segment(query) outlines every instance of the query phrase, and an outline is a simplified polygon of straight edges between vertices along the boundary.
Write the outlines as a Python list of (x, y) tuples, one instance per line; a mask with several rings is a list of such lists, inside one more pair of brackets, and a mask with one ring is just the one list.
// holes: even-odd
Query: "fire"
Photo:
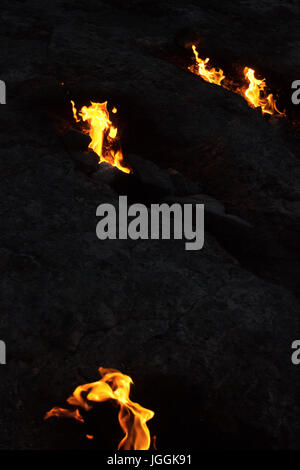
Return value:
[[(111, 122), (107, 108), (107, 102), (99, 103), (91, 102), (91, 106), (83, 106), (79, 112), (77, 112), (74, 101), (71, 101), (73, 116), (76, 122), (80, 122), (80, 120), (89, 124), (88, 132), (91, 139), (89, 146), (99, 157), (99, 164), (105, 161), (113, 166), (115, 166), (120, 170), (126, 173), (130, 173), (130, 169), (122, 165), (123, 159), (123, 155), (121, 149), (115, 150), (116, 144), (118, 143), (117, 128), (113, 126), (112, 122)], [(113, 108), (113, 113), (117, 112), (116, 108)]]
[(278, 114), (285, 117), (285, 113), (278, 110), (273, 94), (267, 94), (267, 88), (265, 79), (260, 80), (255, 77), (255, 72), (252, 68), (244, 67), (244, 76), (248, 83), (248, 87), (240, 87), (236, 88), (231, 81), (227, 77), (226, 80), (222, 69), (207, 69), (207, 64), (209, 61), (209, 57), (204, 60), (200, 58), (195, 45), (193, 45), (192, 49), (194, 53), (196, 61), (195, 65), (188, 67), (191, 72), (202, 77), (205, 81), (219, 85), (227, 89), (239, 94), (244, 97), (250, 106), (255, 108), (260, 107), (263, 114), (269, 114), (271, 115)]
[(260, 80), (255, 77), (255, 72), (252, 68), (244, 67), (244, 76), (249, 82), (248, 88), (244, 92), (244, 97), (252, 107), (261, 107), (262, 113), (265, 114), (270, 114), (272, 115), (276, 113), (283, 115), (285, 115), (277, 109), (273, 94), (267, 94), (266, 89), (266, 83), (265, 79)]
[[(109, 400), (114, 400), (120, 407), (118, 417), (120, 425), (125, 435), (118, 446), (118, 450), (147, 450), (150, 448), (151, 438), (146, 422), (154, 416), (154, 412), (143, 407), (137, 403), (132, 402), (129, 397), (131, 384), (133, 384), (131, 377), (123, 374), (117, 370), (113, 369), (107, 369), (100, 367), (99, 371), (102, 378), (99, 381), (78, 386), (67, 400), (68, 404), (77, 407), (73, 410), (55, 407), (46, 413), (44, 419), (47, 419), (53, 416), (73, 418), (81, 422), (85, 422), (78, 409), (80, 407), (88, 412), (92, 407), (90, 402), (103, 402)], [(91, 435), (87, 434), (86, 437), (92, 439)]]
[(218, 69), (218, 70), (214, 68), (209, 69), (208, 70), (207, 65), (210, 59), (208, 57), (204, 60), (200, 58), (195, 45), (192, 46), (196, 61), (196, 65), (189, 67), (189, 70), (198, 75), (202, 77), (205, 81), (219, 85), (221, 85), (222, 80), (226, 77), (225, 76), (222, 69)]

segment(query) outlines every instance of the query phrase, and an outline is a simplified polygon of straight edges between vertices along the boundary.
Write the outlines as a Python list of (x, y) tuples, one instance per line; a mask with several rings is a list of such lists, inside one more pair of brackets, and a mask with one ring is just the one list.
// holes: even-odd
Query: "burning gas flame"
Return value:
[[(90, 402), (103, 402), (111, 399), (117, 402), (120, 407), (118, 417), (121, 428), (124, 432), (124, 436), (118, 446), (118, 450), (148, 450), (150, 446), (151, 440), (150, 433), (146, 423), (149, 420), (154, 416), (154, 412), (143, 407), (137, 403), (132, 402), (129, 397), (131, 384), (133, 384), (131, 377), (123, 374), (117, 370), (113, 369), (107, 369), (100, 367), (99, 371), (102, 378), (99, 381), (78, 386), (67, 400), (68, 404), (77, 407), (73, 410), (56, 407), (47, 412), (44, 419), (47, 419), (53, 416), (62, 417), (73, 418), (80, 422), (85, 422), (78, 409), (80, 407), (87, 411), (92, 408)], [(86, 436), (91, 439), (91, 434)]]
[(249, 82), (248, 88), (244, 92), (244, 97), (252, 107), (261, 107), (262, 114), (270, 114), (272, 115), (276, 113), (283, 115), (285, 115), (277, 109), (273, 94), (267, 94), (266, 89), (266, 83), (265, 79), (260, 80), (255, 77), (255, 72), (252, 68), (244, 67), (244, 76)]
[(208, 69), (207, 65), (210, 59), (208, 57), (204, 60), (200, 58), (195, 45), (193, 45), (192, 48), (195, 56), (196, 64), (193, 66), (189, 67), (189, 70), (198, 75), (202, 77), (205, 81), (219, 85), (221, 85), (222, 80), (225, 78), (223, 71), (224, 70), (212, 68)]
[(244, 76), (248, 83), (248, 87), (240, 87), (238, 88), (234, 87), (233, 82), (226, 78), (226, 80), (222, 69), (216, 69), (212, 68), (208, 70), (207, 65), (209, 58), (204, 60), (200, 58), (195, 45), (193, 45), (192, 49), (194, 53), (196, 61), (195, 65), (188, 67), (191, 72), (202, 77), (206, 81), (210, 83), (214, 83), (239, 94), (244, 97), (250, 106), (255, 108), (260, 107), (263, 114), (277, 115), (285, 116), (285, 113), (278, 110), (273, 94), (267, 94), (267, 88), (265, 79), (260, 80), (255, 77), (255, 72), (252, 68), (244, 67)]
[[(118, 143), (117, 128), (113, 126), (112, 122), (111, 122), (107, 108), (107, 102), (97, 103), (91, 102), (90, 107), (83, 106), (79, 112), (77, 112), (74, 101), (71, 100), (73, 115), (76, 122), (80, 122), (80, 120), (89, 124), (88, 132), (91, 139), (89, 146), (99, 157), (99, 164), (105, 161), (113, 166), (115, 166), (120, 170), (126, 173), (130, 173), (130, 169), (122, 165), (123, 157), (121, 149), (115, 150), (115, 144)], [(113, 108), (113, 113), (117, 112), (116, 108)]]

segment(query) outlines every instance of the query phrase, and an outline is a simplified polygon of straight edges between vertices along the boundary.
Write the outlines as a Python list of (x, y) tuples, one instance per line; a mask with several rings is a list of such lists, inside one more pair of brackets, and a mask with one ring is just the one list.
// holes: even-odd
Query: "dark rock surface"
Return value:
[[(46, 5), (38, 1), (11, 2), (4, 0), (1, 5), (2, 12), (0, 78), (8, 83), (7, 105), (0, 107), (1, 139), (1, 257), (0, 337), (8, 343), (8, 364), (0, 368), (0, 449), (92, 448), (105, 446), (100, 437), (91, 442), (84, 439), (85, 429), (71, 422), (41, 421), (46, 409), (63, 404), (76, 385), (97, 379), (97, 366), (116, 367), (135, 379), (134, 399), (157, 412), (150, 431), (158, 436), (158, 448), (213, 448), (299, 448), (300, 412), (298, 401), (300, 382), (298, 369), (290, 363), (291, 343), (300, 333), (299, 285), (300, 167), (298, 139), (291, 122), (297, 112), (291, 109), (287, 120), (275, 126), (231, 92), (206, 83), (168, 60), (170, 50), (190, 56), (185, 48), (194, 30), (203, 38), (203, 49), (236, 63), (258, 66), (274, 84), (289, 85), (299, 71), (298, 6), (295, 2), (221, 2), (144, 1), (54, 1)], [(118, 194), (129, 194), (133, 201), (145, 200), (141, 185), (148, 188), (146, 202), (157, 201), (156, 188), (149, 190), (149, 168), (164, 181), (162, 197), (195, 199), (195, 194), (205, 194), (208, 226), (203, 251), (186, 252), (182, 241), (99, 241), (95, 235), (97, 205), (106, 201), (117, 205)], [(94, 156), (89, 156), (90, 166), (82, 164), (83, 152), (75, 162), (63, 135), (73, 124), (69, 99), (80, 105), (92, 100), (108, 100), (109, 106), (117, 105), (124, 155), (138, 154), (140, 174), (116, 176), (96, 168)], [(182, 195), (169, 168), (179, 171), (187, 181)]]

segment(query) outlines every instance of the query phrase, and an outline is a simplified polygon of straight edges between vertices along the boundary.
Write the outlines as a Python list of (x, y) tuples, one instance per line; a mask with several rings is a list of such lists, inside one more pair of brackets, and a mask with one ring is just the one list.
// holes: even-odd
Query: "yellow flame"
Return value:
[(67, 401), (69, 404), (75, 406), (76, 410), (70, 410), (56, 407), (47, 412), (44, 419), (48, 419), (52, 416), (73, 418), (81, 422), (85, 422), (83, 418), (80, 414), (78, 407), (84, 408), (88, 412), (92, 407), (89, 402), (102, 402), (111, 399), (117, 402), (120, 406), (118, 418), (121, 427), (125, 435), (118, 446), (118, 450), (148, 450), (151, 443), (150, 433), (146, 423), (154, 416), (154, 412), (143, 407), (137, 403), (132, 402), (129, 397), (131, 384), (133, 383), (131, 377), (123, 374), (117, 370), (111, 369), (107, 369), (100, 367), (99, 371), (102, 378), (99, 381), (82, 385), (77, 387)]
[(205, 81), (219, 85), (221, 85), (222, 80), (225, 78), (223, 71), (224, 70), (212, 68), (208, 69), (207, 65), (210, 59), (208, 58), (204, 59), (204, 60), (200, 58), (197, 50), (195, 45), (191, 45), (195, 56), (196, 64), (197, 65), (189, 67), (189, 70), (198, 75), (202, 77)]
[(278, 114), (282, 116), (286, 116), (285, 112), (280, 112), (277, 107), (273, 94), (267, 94), (267, 88), (265, 79), (260, 80), (255, 77), (255, 72), (252, 68), (244, 67), (244, 76), (248, 83), (248, 87), (240, 87), (236, 88), (231, 80), (226, 79), (222, 69), (207, 69), (207, 65), (209, 61), (209, 57), (204, 60), (200, 58), (195, 45), (191, 47), (195, 56), (196, 64), (187, 68), (191, 71), (191, 72), (202, 77), (205, 81), (219, 85), (227, 89), (239, 94), (244, 97), (250, 106), (255, 108), (260, 107), (263, 114)]
[(77, 115), (77, 112), (74, 101), (73, 100), (69, 101), (71, 102), (72, 108), (73, 116), (76, 122), (79, 122), (80, 120)]
[(270, 114), (272, 115), (276, 113), (283, 115), (285, 115), (277, 109), (275, 100), (272, 94), (267, 94), (266, 89), (266, 83), (265, 79), (260, 80), (255, 77), (255, 72), (252, 68), (244, 67), (244, 75), (249, 83), (248, 88), (244, 92), (244, 97), (252, 107), (261, 107), (262, 114)]
[(130, 173), (130, 169), (122, 165), (123, 155), (120, 149), (116, 150), (113, 148), (113, 144), (118, 143), (117, 134), (117, 128), (114, 127), (110, 119), (108, 110), (107, 109), (107, 102), (101, 103), (97, 103), (91, 102), (91, 106), (83, 106), (79, 112), (77, 112), (74, 101), (71, 100), (73, 115), (76, 122), (80, 122), (80, 118), (83, 122), (87, 122), (89, 126), (88, 132), (91, 139), (89, 146), (99, 157), (99, 164), (105, 161), (113, 166), (115, 166), (120, 170), (126, 173)]

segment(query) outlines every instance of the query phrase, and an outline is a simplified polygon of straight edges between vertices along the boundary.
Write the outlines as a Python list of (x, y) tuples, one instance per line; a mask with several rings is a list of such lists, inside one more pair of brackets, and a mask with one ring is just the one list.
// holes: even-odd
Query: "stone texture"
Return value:
[[(97, 379), (97, 366), (115, 367), (133, 376), (135, 400), (157, 412), (150, 431), (158, 436), (158, 448), (215, 448), (299, 448), (299, 371), (290, 361), (290, 345), (299, 333), (299, 189), (299, 138), (289, 119), (274, 126), (233, 93), (206, 83), (180, 68), (180, 54), (190, 54), (186, 48), (194, 30), (215, 58), (223, 56), (226, 61), (257, 66), (270, 78), (289, 87), (291, 78), (299, 70), (297, 6), (294, 2), (219, 2), (143, 1), (91, 1), (86, 3), (55, 1), (46, 6), (37, 1), (11, 2), (4, 0), (1, 5), (3, 26), (0, 33), (3, 48), (0, 59), (1, 77), (8, 85), (8, 104), (0, 108), (1, 137), (0, 154), (1, 164), (0, 207), (2, 223), (0, 257), (1, 268), (0, 335), (8, 344), (8, 364), (0, 369), (0, 449), (115, 448), (115, 441), (105, 441), (102, 414), (97, 421), (99, 438), (92, 441), (84, 439), (85, 429), (71, 422), (41, 420), (46, 410), (63, 404), (76, 385)], [(184, 242), (113, 240), (101, 242), (96, 238), (96, 207), (103, 202), (117, 203), (118, 194), (129, 194), (132, 200), (153, 202), (171, 195), (178, 199), (190, 194), (179, 194), (167, 168), (172, 167), (198, 188), (207, 205), (207, 228), (204, 249), (196, 253), (184, 251)], [(74, 125), (69, 100), (73, 98), (78, 106), (94, 99), (116, 104), (124, 155), (137, 154), (142, 168), (140, 175), (124, 175), (116, 182), (115, 175), (107, 178), (75, 164), (62, 136)], [(162, 196), (152, 189), (143, 194), (140, 181), (152, 182), (156, 175), (171, 183)], [(278, 14), (288, 19), (278, 22)], [(289, 111), (295, 120), (296, 110)]]

